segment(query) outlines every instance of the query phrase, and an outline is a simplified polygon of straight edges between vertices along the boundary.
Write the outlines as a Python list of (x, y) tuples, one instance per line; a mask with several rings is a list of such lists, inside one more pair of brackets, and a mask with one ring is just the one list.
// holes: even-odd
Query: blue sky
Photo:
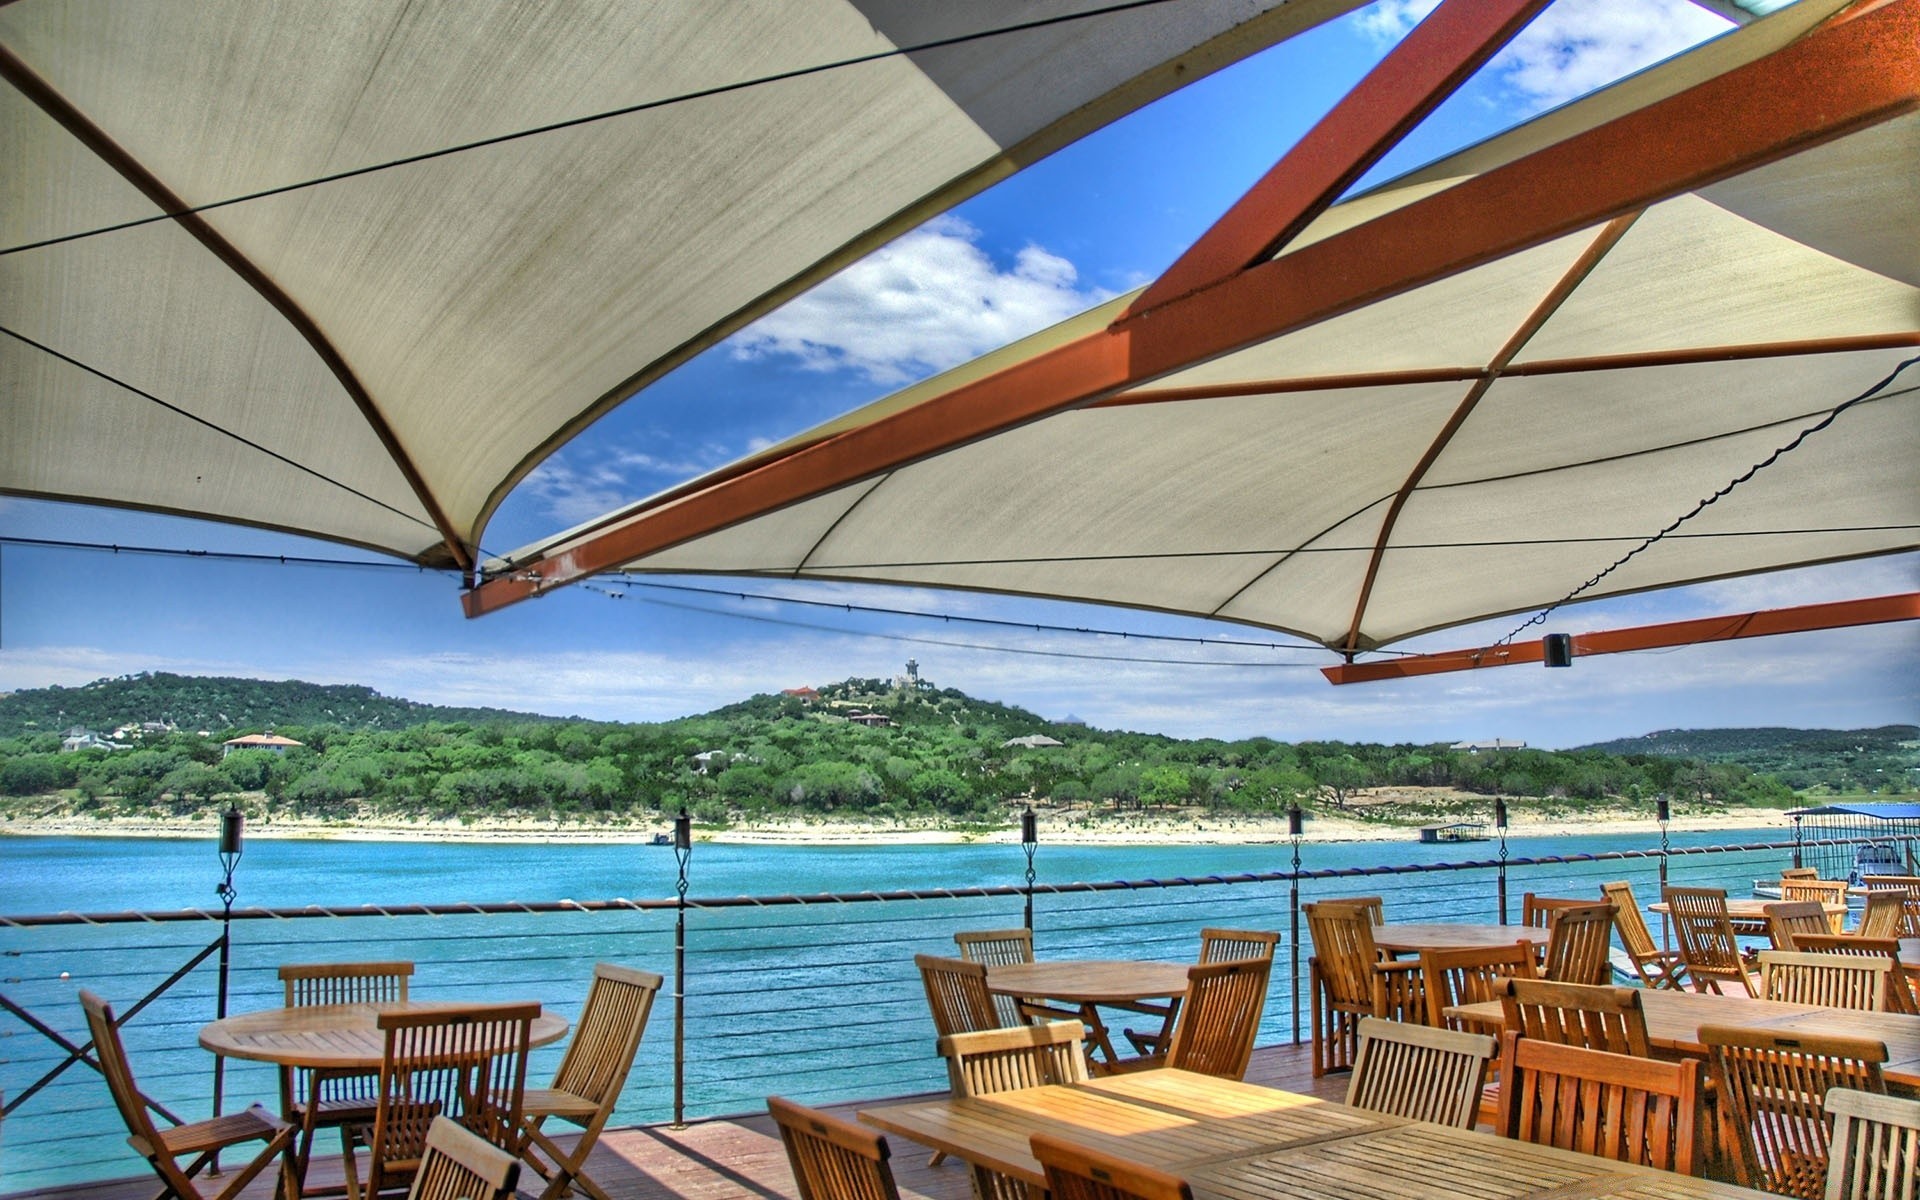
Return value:
[[(76, 683), (152, 669), (360, 683), (414, 699), (647, 721), (701, 711), (752, 693), (858, 675), (893, 675), (909, 656), (938, 684), (1105, 726), (1199, 735), (1414, 740), (1501, 736), (1560, 746), (1678, 726), (1757, 725), (1855, 726), (1920, 720), (1920, 629), (1909, 624), (1584, 660), (1568, 671), (1510, 668), (1335, 690), (1313, 670), (1331, 657), (996, 628), (644, 589), (621, 601), (581, 586), (472, 622), (461, 617), (453, 577), (408, 571), (242, 564), (13, 547), (0, 552), (0, 689)], [(501, 552), (686, 479), (1146, 281), (1168, 265), (1431, 5), (1387, 0), (1196, 84), (1083, 141), (908, 235), (631, 400), (543, 465), (510, 498), (488, 532), (487, 550)], [(1723, 21), (1681, 0), (1562, 0), (1371, 175), (1381, 179), (1492, 133), (1723, 30)], [(1576, 606), (1550, 627), (1578, 631), (1908, 590), (1920, 585), (1920, 556), (1912, 555)], [(75, 505), (0, 499), (0, 533), (25, 537), (341, 558), (338, 547), (255, 531)], [(894, 608), (1136, 632), (1264, 641), (1261, 631), (1126, 611), (923, 590), (753, 583), (744, 590)], [(1509, 632), (1513, 620), (1453, 631), (1404, 648), (1440, 649), (1479, 644)]]

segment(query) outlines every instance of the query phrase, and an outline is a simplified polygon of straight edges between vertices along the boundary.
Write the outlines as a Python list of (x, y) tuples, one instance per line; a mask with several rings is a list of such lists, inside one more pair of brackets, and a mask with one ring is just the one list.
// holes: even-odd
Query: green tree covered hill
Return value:
[[(851, 678), (807, 693), (757, 696), (702, 715), (658, 723), (613, 723), (417, 705), (360, 689), (155, 675), (0, 698), (0, 792), (12, 812), (184, 815), (241, 797), (253, 808), (338, 820), (383, 816), (514, 816), (599, 822), (653, 819), (686, 805), (707, 823), (805, 814), (890, 821), (1003, 822), (1013, 806), (1032, 801), (1097, 817), (1149, 809), (1274, 814), (1293, 804), (1393, 818), (1485, 812), (1497, 795), (1563, 813), (1672, 796), (1686, 806), (1792, 803), (1796, 794), (1777, 774), (1731, 759), (1644, 750), (1637, 739), (1625, 753), (1604, 749), (1475, 751), (1434, 745), (1175, 738), (1050, 722), (1028, 711), (925, 684)], [(131, 748), (60, 752), (66, 727), (170, 719), (180, 728), (129, 739)], [(1831, 771), (1862, 742), (1857, 735), (1786, 730), (1800, 736), (1799, 762)], [(222, 739), (268, 727), (303, 744), (283, 755), (256, 749), (222, 756)], [(1885, 770), (1854, 790), (1907, 791), (1911, 781)], [(1724, 730), (1686, 734), (1715, 748)]]
[(1897, 725), (1855, 730), (1811, 730), (1771, 727), (1740, 729), (1662, 730), (1636, 738), (1599, 743), (1582, 749), (1618, 755), (1652, 755), (1740, 765), (1777, 778), (1798, 791), (1816, 789), (1839, 793), (1913, 789), (1920, 784), (1920, 725)]

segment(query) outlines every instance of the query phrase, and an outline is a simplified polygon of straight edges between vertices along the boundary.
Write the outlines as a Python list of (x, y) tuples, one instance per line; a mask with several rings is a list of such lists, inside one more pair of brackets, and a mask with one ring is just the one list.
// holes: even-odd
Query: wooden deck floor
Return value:
[[(589, 1172), (618, 1200), (798, 1200), (786, 1159), (770, 1120), (763, 1113), (741, 1118), (698, 1121), (678, 1130), (659, 1125), (607, 1131), (589, 1162)], [(970, 1200), (968, 1172), (952, 1160), (930, 1169), (926, 1152), (912, 1143), (893, 1138), (893, 1165), (902, 1200)], [(1312, 1079), (1309, 1047), (1285, 1045), (1257, 1050), (1246, 1078), (1253, 1082), (1337, 1100), (1345, 1096), (1346, 1075)], [(10, 1194), (4, 1200), (150, 1200), (157, 1182), (151, 1174), (138, 1177)], [(316, 1185), (338, 1179), (339, 1168), (317, 1157), (309, 1180)], [(258, 1181), (243, 1194), (243, 1200), (270, 1200), (271, 1183)], [(832, 1108), (852, 1120), (855, 1111), (880, 1101), (870, 1100)]]

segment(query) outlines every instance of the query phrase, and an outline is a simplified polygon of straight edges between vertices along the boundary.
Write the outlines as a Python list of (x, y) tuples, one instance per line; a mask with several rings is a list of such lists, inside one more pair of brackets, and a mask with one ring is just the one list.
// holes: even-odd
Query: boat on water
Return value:
[(1486, 825), (1478, 822), (1455, 822), (1425, 826), (1420, 829), (1420, 841), (1424, 844), (1435, 844), (1486, 841), (1489, 837)]
[(670, 834), (666, 833), (656, 833), (652, 835), (647, 844), (654, 846), (668, 846), (672, 845), (672, 838)]
[[(1846, 880), (1851, 888), (1861, 889), (1867, 876), (1908, 875), (1909, 869), (1898, 847), (1888, 842), (1875, 842), (1857, 848)], [(1781, 881), (1777, 879), (1755, 880), (1753, 887), (1754, 898), (1779, 899), (1782, 894)], [(1857, 890), (1847, 896), (1850, 908), (1864, 908), (1865, 890)]]

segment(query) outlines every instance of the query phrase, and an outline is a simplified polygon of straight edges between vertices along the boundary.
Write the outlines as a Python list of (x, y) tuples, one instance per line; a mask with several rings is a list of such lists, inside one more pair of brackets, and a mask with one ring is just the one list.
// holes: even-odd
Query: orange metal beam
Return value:
[(1842, 25), (1821, 28), (1776, 53), (1281, 258), (1257, 265), (1232, 279), (935, 397), (643, 512), (464, 593), (466, 615), (477, 616), (673, 545), (1043, 417), (1097, 400), (1192, 364), (1308, 325), (1612, 218), (1920, 107), (1920, 0), (1896, 0)]
[[(1572, 642), (1577, 657), (1920, 619), (1920, 592), (1893, 595), (1573, 635)], [(1321, 672), (1335, 685), (1406, 678), (1473, 669), (1543, 661), (1542, 643), (1538, 640), (1507, 645), (1324, 667)]]
[(1550, 0), (1446, 0), (1420, 23), (1182, 256), (1129, 307), (1129, 318), (1225, 279), (1255, 263), (1273, 256), (1531, 21)]

